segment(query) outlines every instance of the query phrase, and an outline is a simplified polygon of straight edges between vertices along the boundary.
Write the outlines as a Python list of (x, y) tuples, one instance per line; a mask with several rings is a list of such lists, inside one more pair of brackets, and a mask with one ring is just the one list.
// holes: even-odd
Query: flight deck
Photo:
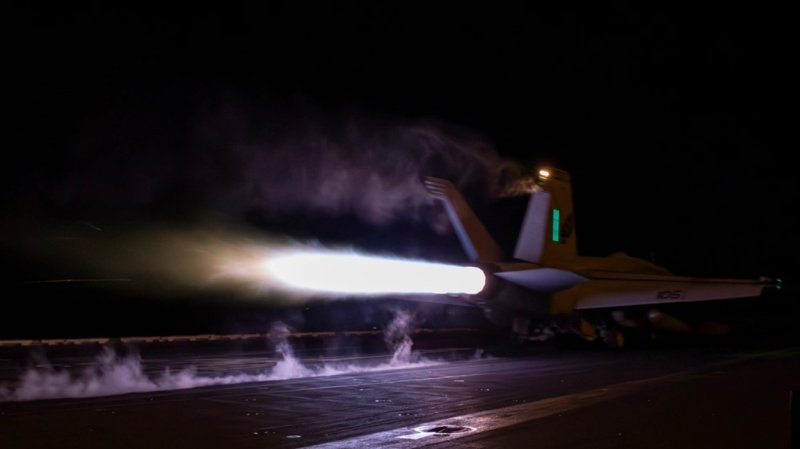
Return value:
[[(186, 389), (163, 389), (109, 396), (0, 402), (0, 438), (3, 448), (162, 448), (383, 448), (441, 447), (454, 448), (619, 448), (623, 447), (788, 448), (791, 435), (790, 392), (800, 389), (800, 346), (795, 342), (766, 341), (748, 344), (692, 344), (641, 350), (557, 350), (546, 343), (515, 352), (500, 344), (484, 348), (474, 346), (433, 348), (435, 339), (469, 342), (469, 338), (416, 334), (427, 345), (406, 362), (389, 367), (391, 354), (344, 355), (350, 351), (344, 345), (336, 354), (301, 348), (293, 355), (306, 371), (304, 377), (212, 385)], [(141, 347), (141, 371), (150, 378), (191, 365), (194, 380), (273, 371), (284, 358), (273, 351), (197, 349), (184, 342)], [(77, 372), (93, 366), (96, 346), (51, 352), (51, 368)], [(6, 387), (19, 381), (19, 365), (7, 356), (0, 364)]]

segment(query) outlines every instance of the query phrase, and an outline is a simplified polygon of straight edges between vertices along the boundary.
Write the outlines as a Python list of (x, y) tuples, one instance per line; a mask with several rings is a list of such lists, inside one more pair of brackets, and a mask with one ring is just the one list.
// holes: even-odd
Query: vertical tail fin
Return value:
[(502, 260), (502, 251), (461, 195), (451, 182), (440, 178), (427, 177), (424, 183), (427, 190), (433, 197), (441, 200), (445, 206), (449, 218), (468, 257), (472, 261), (493, 262)]
[(566, 261), (576, 258), (576, 236), (573, 209), (571, 181), (569, 173), (560, 170), (547, 168), (538, 171), (539, 189), (532, 194), (529, 203), (514, 253), (515, 258), (537, 263), (546, 263), (556, 261)]

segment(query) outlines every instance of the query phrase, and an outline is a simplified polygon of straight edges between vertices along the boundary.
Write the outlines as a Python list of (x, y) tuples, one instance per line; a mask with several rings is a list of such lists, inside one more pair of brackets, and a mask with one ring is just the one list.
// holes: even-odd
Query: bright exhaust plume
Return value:
[(378, 295), (383, 294), (475, 294), (483, 289), (485, 282), (485, 274), (477, 267), (467, 267), (353, 254), (337, 254), (310, 252), (301, 252), (266, 260), (265, 267), (269, 274), (288, 286), (303, 290), (348, 294)]

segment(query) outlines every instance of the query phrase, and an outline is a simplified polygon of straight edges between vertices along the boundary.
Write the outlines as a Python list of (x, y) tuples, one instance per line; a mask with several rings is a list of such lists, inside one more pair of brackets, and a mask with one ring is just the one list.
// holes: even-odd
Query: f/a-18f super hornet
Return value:
[(578, 335), (589, 340), (601, 339), (611, 346), (622, 346), (631, 330), (687, 330), (688, 324), (663, 312), (659, 306), (672, 303), (684, 303), (760, 296), (771, 281), (765, 278), (752, 280), (703, 278), (676, 276), (665, 268), (645, 260), (618, 253), (605, 257), (578, 256), (576, 249), (576, 234), (570, 174), (554, 168), (538, 169), (536, 187), (531, 195), (512, 260), (506, 259), (498, 245), (451, 182), (443, 179), (427, 177), (425, 185), (430, 194), (442, 202), (464, 250), (471, 262), (486, 272), (487, 282), (482, 292), (468, 299), (491, 314), (501, 310), (508, 316), (514, 332), (521, 336), (530, 335), (532, 322), (546, 323), (535, 328), (549, 332)]

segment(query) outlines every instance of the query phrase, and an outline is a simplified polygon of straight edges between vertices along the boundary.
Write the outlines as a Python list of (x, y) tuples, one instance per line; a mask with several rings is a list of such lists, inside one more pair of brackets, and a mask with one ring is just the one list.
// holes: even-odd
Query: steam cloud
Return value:
[(399, 310), (395, 314), (393, 319), (384, 331), (384, 340), (388, 347), (394, 351), (389, 365), (400, 365), (410, 363), (412, 354), (411, 350), (413, 343), (410, 337), (410, 332), (413, 324), (410, 316), (406, 311)]
[(401, 219), (426, 220), (441, 229), (443, 221), (439, 208), (433, 206), (420, 181), (424, 176), (433, 174), (450, 179), (462, 188), (472, 188), (494, 196), (517, 194), (530, 188), (530, 179), (523, 168), (515, 163), (501, 158), (484, 139), (471, 132), (431, 121), (410, 124), (382, 123), (374, 120), (352, 119), (342, 129), (332, 132), (311, 126), (302, 137), (292, 136), (271, 144), (239, 144), (237, 151), (244, 160), (250, 161), (245, 170), (242, 188), (252, 195), (249, 199), (254, 207), (269, 214), (304, 213), (331, 215), (353, 214), (370, 223), (383, 224)]
[(158, 121), (153, 127), (176, 132), (176, 136), (148, 133), (110, 119), (99, 118), (80, 133), (65, 156), (71, 160), (68, 172), (38, 176), (44, 197), (69, 211), (88, 207), (93, 210), (126, 208), (130, 212), (181, 209), (253, 213), (269, 217), (304, 215), (323, 216), (354, 215), (371, 224), (384, 224), (399, 220), (424, 220), (441, 229), (446, 220), (428, 197), (420, 181), (426, 174), (448, 178), (461, 188), (493, 197), (528, 192), (532, 184), (531, 170), (500, 156), (486, 138), (469, 130), (431, 119), (402, 120), (352, 112), (322, 113), (308, 105), (283, 107), (255, 106), (231, 95), (201, 106), (187, 120), (187, 130), (175, 130), (174, 117), (153, 116), (151, 111), (140, 112), (149, 121)]
[(47, 364), (26, 370), (15, 385), (0, 385), (0, 401), (25, 401), (41, 399), (70, 398), (104, 396), (138, 392), (185, 389), (204, 386), (257, 382), (374, 371), (431, 365), (441, 363), (419, 357), (411, 351), (413, 343), (409, 335), (413, 325), (410, 315), (399, 310), (383, 334), (387, 345), (393, 352), (389, 362), (376, 365), (342, 364), (324, 364), (320, 366), (304, 365), (294, 354), (288, 340), (290, 332), (286, 325), (279, 322), (274, 324), (270, 332), (279, 359), (271, 369), (252, 374), (245, 373), (220, 376), (200, 376), (192, 366), (175, 371), (168, 368), (154, 377), (147, 374), (139, 355), (119, 356), (113, 349), (106, 347), (93, 364), (75, 375), (65, 370), (58, 370)]

